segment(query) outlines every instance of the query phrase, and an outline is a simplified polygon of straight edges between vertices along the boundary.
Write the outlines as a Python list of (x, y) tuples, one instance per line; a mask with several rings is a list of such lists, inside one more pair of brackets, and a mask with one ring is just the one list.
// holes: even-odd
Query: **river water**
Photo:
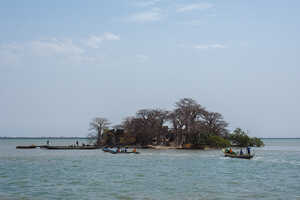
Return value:
[[(204, 151), (198, 150), (139, 150), (142, 154), (115, 154), (105, 153), (100, 150), (67, 151), (63, 150), (55, 151), (51, 150), (35, 149), (24, 150), (14, 148), (18, 145), (45, 144), (47, 140), (37, 139), (0, 139), (0, 200), (22, 199), (27, 200), (68, 199), (72, 200), (97, 199), (120, 199), (129, 200), (133, 199), (156, 200), (170, 199), (174, 200), (221, 199), (300, 199), (300, 139), (264, 139), (266, 147), (253, 149), (256, 155), (252, 160), (224, 158), (221, 151), (217, 150)], [(68, 139), (50, 140), (53, 145), (74, 144), (75, 140)], [(85, 141), (80, 139), (80, 143)]]

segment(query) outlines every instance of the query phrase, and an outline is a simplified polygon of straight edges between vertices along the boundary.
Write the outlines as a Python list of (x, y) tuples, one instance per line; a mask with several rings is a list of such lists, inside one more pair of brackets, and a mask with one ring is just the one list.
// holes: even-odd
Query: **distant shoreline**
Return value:
[(300, 139), (300, 138), (259, 138), (262, 139)]
[(86, 137), (0, 137), (0, 139), (89, 139)]

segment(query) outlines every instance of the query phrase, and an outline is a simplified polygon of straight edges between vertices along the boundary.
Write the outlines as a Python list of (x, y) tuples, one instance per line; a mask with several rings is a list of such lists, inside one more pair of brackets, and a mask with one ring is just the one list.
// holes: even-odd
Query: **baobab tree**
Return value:
[(161, 143), (161, 138), (166, 136), (167, 135), (167, 131), (164, 125), (168, 118), (168, 113), (170, 112), (160, 109), (143, 109), (138, 111), (136, 117), (142, 119), (144, 123), (143, 122), (144, 127), (143, 128), (147, 133), (151, 139), (150, 143), (151, 142), (154, 137), (156, 138), (156, 143), (159, 144)]
[(109, 123), (108, 119), (99, 117), (97, 117), (93, 119), (91, 123), (90, 121), (90, 126), (89, 130), (90, 132), (88, 137), (92, 140), (96, 140), (95, 144), (98, 146), (102, 145), (101, 144), (102, 135), (103, 135), (105, 129), (107, 129), (110, 123)]
[(226, 129), (228, 125), (228, 123), (224, 120), (222, 115), (220, 113), (214, 112), (205, 112), (203, 116), (203, 120), (201, 124), (202, 124), (207, 133), (215, 135), (220, 136), (226, 137), (228, 133), (228, 130)]
[(176, 135), (176, 141), (177, 145), (180, 145), (186, 143), (184, 142), (189, 142), (189, 138), (194, 134), (199, 131), (198, 129), (198, 125), (199, 121), (203, 118), (204, 113), (206, 112), (204, 108), (194, 100), (189, 98), (185, 98), (180, 100), (174, 105), (176, 106), (175, 110), (171, 113), (170, 112), (169, 118), (173, 127), (174, 131)]
[(159, 144), (161, 141), (161, 137), (163, 137), (167, 135), (167, 131), (164, 125), (168, 118), (168, 111), (166, 111), (158, 109), (140, 109), (136, 114), (136, 116), (126, 118), (123, 122), (123, 128), (124, 126), (126, 132), (130, 133), (130, 135), (136, 138), (136, 143), (142, 144), (143, 145), (152, 144), (152, 139), (156, 137), (156, 142)]

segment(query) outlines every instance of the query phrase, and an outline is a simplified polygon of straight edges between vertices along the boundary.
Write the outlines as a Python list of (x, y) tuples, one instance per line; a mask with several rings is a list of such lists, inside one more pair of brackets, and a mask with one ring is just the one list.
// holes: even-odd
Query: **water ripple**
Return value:
[(0, 199), (30, 199), (34, 200), (57, 199), (77, 200), (88, 199), (163, 199), (254, 199), (297, 199), (300, 195), (300, 189), (299, 185), (300, 179), (300, 160), (298, 151), (275, 150), (271, 148), (256, 149), (256, 157), (251, 160), (242, 160), (223, 157), (221, 151), (187, 151), (171, 150), (167, 151), (141, 150), (141, 155), (113, 155), (104, 153), (100, 150), (84, 151), (48, 151), (39, 149), (26, 151), (16, 150), (14, 144), (0, 141)]

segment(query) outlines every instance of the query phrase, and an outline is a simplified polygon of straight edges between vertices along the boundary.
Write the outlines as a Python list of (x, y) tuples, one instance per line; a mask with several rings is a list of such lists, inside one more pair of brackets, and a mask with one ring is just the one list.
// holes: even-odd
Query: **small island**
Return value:
[(228, 124), (220, 113), (207, 111), (204, 107), (191, 98), (184, 98), (175, 103), (175, 108), (171, 111), (160, 109), (142, 109), (137, 111), (135, 116), (128, 117), (120, 124), (109, 128), (110, 123), (108, 119), (101, 117), (94, 118), (90, 123), (88, 138), (88, 144), (79, 144), (77, 140), (75, 145), (63, 146), (53, 146), (49, 145), (49, 139), (46, 145), (17, 146), (16, 148), (25, 149), (42, 148), (52, 150), (85, 150), (100, 149), (106, 147), (115, 147), (120, 148), (124, 147), (162, 149), (213, 149), (229, 147), (260, 147), (265, 145), (261, 139), (255, 137), (251, 138), (240, 128), (236, 128), (232, 133), (227, 129)]
[(232, 133), (227, 129), (228, 124), (220, 113), (209, 111), (194, 100), (190, 98), (184, 98), (176, 102), (174, 110), (170, 111), (161, 109), (144, 109), (138, 110), (134, 116), (126, 117), (122, 123), (111, 128), (109, 128), (110, 123), (108, 119), (101, 117), (94, 118), (90, 124), (90, 129), (91, 133), (88, 136), (90, 143), (94, 146), (103, 147), (107, 146), (114, 147), (120, 147), (129, 146), (139, 148), (168, 149), (206, 149), (232, 147), (244, 147), (251, 146), (259, 147), (265, 145), (258, 137), (250, 138), (247, 133), (240, 128), (236, 128)]

